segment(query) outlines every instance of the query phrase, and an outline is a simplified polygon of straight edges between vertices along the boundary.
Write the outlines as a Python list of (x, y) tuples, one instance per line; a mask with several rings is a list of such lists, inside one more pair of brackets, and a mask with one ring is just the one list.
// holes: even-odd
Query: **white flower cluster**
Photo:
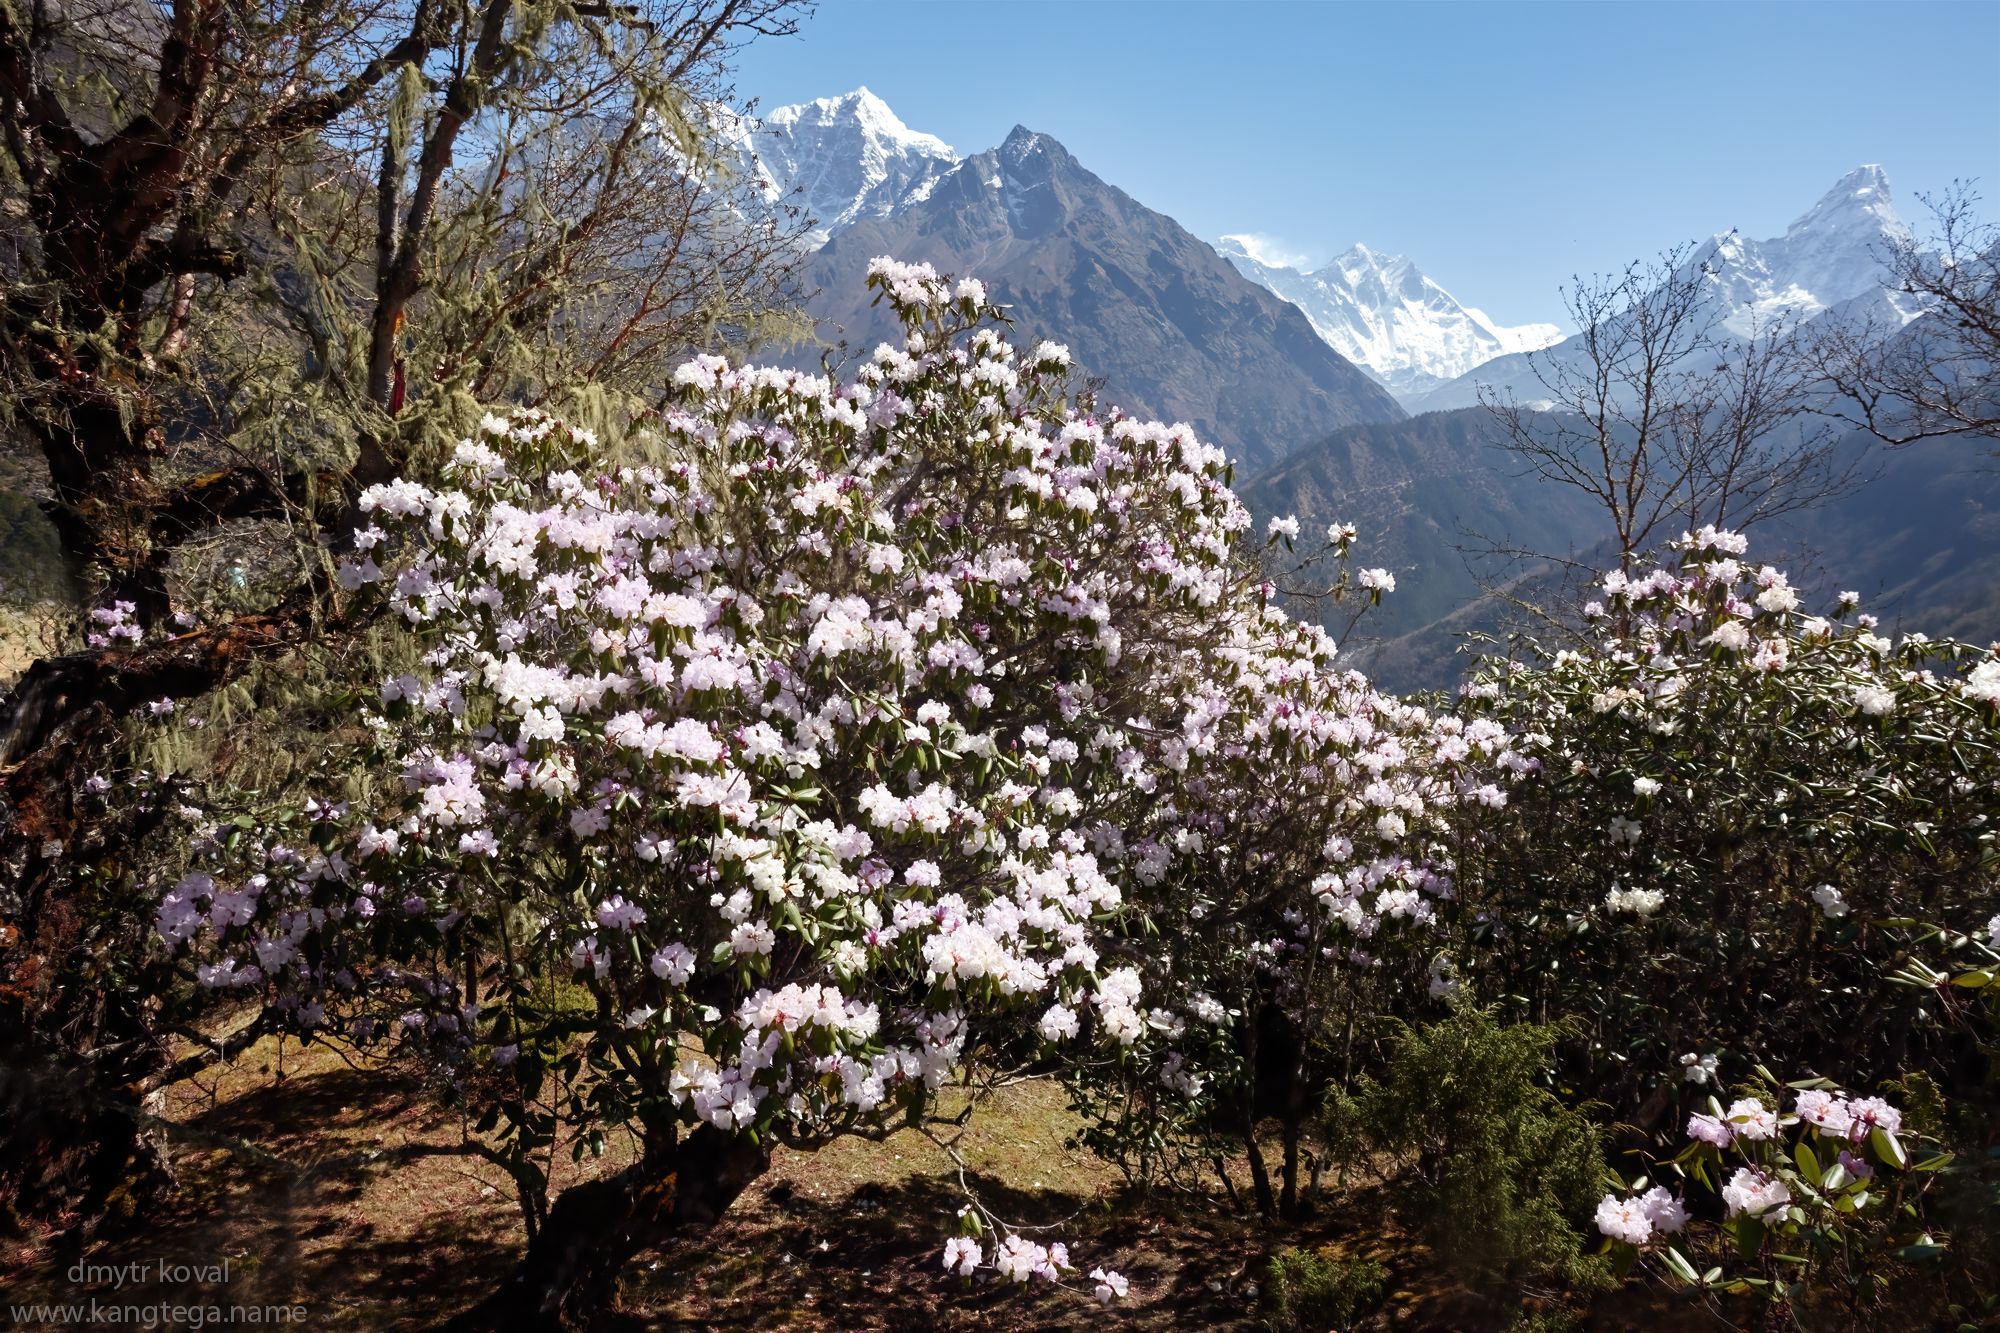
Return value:
[(1622, 1199), (1613, 1194), (1606, 1194), (1596, 1209), (1595, 1223), (1602, 1234), (1635, 1246), (1646, 1245), (1656, 1236), (1678, 1233), (1686, 1225), (1688, 1214), (1682, 1201), (1663, 1186), (1655, 1185), (1639, 1195)]

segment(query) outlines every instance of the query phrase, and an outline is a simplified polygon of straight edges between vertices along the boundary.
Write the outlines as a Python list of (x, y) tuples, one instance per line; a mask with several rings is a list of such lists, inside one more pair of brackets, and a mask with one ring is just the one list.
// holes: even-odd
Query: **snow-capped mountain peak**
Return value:
[(1805, 237), (1864, 233), (1872, 236), (1885, 233), (1904, 234), (1908, 231), (1895, 208), (1886, 172), (1878, 164), (1865, 164), (1846, 174), (1809, 209), (1790, 224), (1785, 235), (1794, 241)]
[(1908, 237), (1908, 228), (1896, 211), (1885, 171), (1870, 163), (1845, 174), (1813, 206), (1790, 223), (1783, 235), (1758, 242), (1732, 232), (1716, 237), (1701, 258), (1709, 264), (1718, 299), (1724, 304), (1723, 326), (1745, 338), (1779, 318), (1806, 319), (1879, 288), (1883, 277), (1882, 260), (1885, 243)]
[(804, 127), (812, 130), (848, 132), (841, 127), (849, 127), (872, 143), (918, 155), (958, 160), (952, 148), (938, 137), (909, 128), (881, 98), (865, 86), (839, 96), (778, 108), (762, 118), (762, 127), (766, 132), (796, 134)]
[(1021, 125), (1016, 125), (998, 149), (998, 153), (1003, 163), (1011, 167), (1016, 167), (1042, 154), (1044, 149), (1044, 136)]
[(1048, 136), (1017, 125), (998, 148), (993, 151), (993, 158), (1008, 188), (1018, 192), (1028, 190), (1047, 183), (1066, 163), (1073, 161), (1063, 147)]
[(743, 121), (736, 135), (744, 169), (768, 199), (796, 202), (814, 221), (804, 241), (814, 248), (863, 217), (882, 217), (925, 197), (961, 160), (951, 146), (936, 136), (911, 129), (872, 91), (863, 86), (843, 95), (778, 108), (758, 119)]
[(1418, 395), (1499, 355), (1546, 346), (1563, 336), (1555, 325), (1501, 326), (1476, 307), (1465, 306), (1403, 256), (1380, 254), (1359, 243), (1310, 273), (1297, 264), (1277, 263), (1277, 249), (1253, 234), (1221, 237), (1216, 249), (1247, 276), (1300, 308), (1323, 339), (1397, 395)]
[(1291, 253), (1281, 248), (1269, 238), (1255, 233), (1241, 233), (1222, 236), (1214, 247), (1226, 257), (1242, 256), (1267, 267), (1305, 270), (1310, 262), (1305, 257)]

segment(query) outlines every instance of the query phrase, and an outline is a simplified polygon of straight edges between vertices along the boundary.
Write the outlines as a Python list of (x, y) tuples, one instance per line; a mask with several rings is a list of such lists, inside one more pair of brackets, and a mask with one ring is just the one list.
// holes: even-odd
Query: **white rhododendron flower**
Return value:
[(982, 1252), (977, 1242), (963, 1237), (953, 1237), (946, 1242), (943, 1254), (943, 1265), (947, 1272), (953, 1272), (968, 1277), (975, 1272), (982, 1262)]
[(1613, 913), (1630, 913), (1643, 919), (1649, 918), (1659, 911), (1665, 900), (1664, 891), (1651, 889), (1627, 889), (1614, 887), (1606, 896), (1605, 905)]
[(1743, 1215), (1760, 1216), (1791, 1202), (1790, 1190), (1782, 1180), (1751, 1167), (1741, 1167), (1736, 1170), (1722, 1189), (1721, 1194), (1729, 1216)]
[(1744, 1098), (1731, 1104), (1725, 1117), (1737, 1137), (1747, 1140), (1759, 1141), (1771, 1139), (1777, 1134), (1778, 1122), (1776, 1114), (1756, 1098)]
[(1645, 1245), (1657, 1235), (1670, 1235), (1681, 1231), (1686, 1225), (1688, 1214), (1681, 1200), (1662, 1186), (1655, 1185), (1638, 1196), (1621, 1199), (1614, 1194), (1604, 1195), (1596, 1210), (1595, 1223), (1602, 1234), (1635, 1246)]
[(1357, 581), (1362, 588), (1383, 593), (1393, 592), (1396, 587), (1396, 580), (1394, 575), (1386, 569), (1377, 567), (1364, 569), (1357, 575)]
[(1975, 665), (1966, 677), (1963, 688), (1967, 697), (2000, 710), (2000, 661), (1988, 660)]
[(1850, 697), (1856, 709), (1864, 715), (1874, 717), (1886, 716), (1896, 709), (1896, 696), (1893, 690), (1885, 686), (1873, 684), (1862, 684), (1851, 688)]

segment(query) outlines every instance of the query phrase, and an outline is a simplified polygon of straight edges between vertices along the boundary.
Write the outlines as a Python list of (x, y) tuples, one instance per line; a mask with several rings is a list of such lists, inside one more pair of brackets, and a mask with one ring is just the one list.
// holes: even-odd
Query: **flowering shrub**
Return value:
[[(1177, 427), (1078, 414), (1062, 396), (1064, 349), (1010, 347), (979, 284), (881, 260), (869, 279), (905, 322), (905, 344), (880, 347), (849, 383), (698, 358), (681, 369), (659, 447), (671, 465), (607, 467), (593, 438), (542, 415), (491, 416), (457, 449), (442, 490), (400, 480), (363, 496), (374, 519), (338, 576), (356, 596), (377, 597), (424, 645), (423, 668), (382, 681), (363, 765), (400, 778), (313, 804), (297, 828), (225, 843), (161, 898), (158, 929), (213, 988), (259, 996), (295, 1030), (421, 1055), (472, 1109), (490, 1154), (515, 1174), (535, 1239), (522, 1273), (540, 1310), (566, 1308), (659, 1229), (711, 1219), (763, 1168), (768, 1150), (922, 1123), (944, 1085), (1040, 1059), (1071, 1075), (1083, 1100), (1117, 1086), (1190, 1107), (1238, 1075), (1245, 1003), (1273, 973), (1368, 967), (1363, 945), (1386, 923), (1422, 923), (1450, 886), (1431, 856), (1459, 799), (1498, 799), (1470, 764), (1504, 749), (1495, 724), (1432, 718), (1332, 669), (1333, 642), (1275, 609), (1220, 454)], [(594, 1146), (620, 1126), (636, 1131), (642, 1159), (597, 1197), (544, 1210), (547, 1158), (561, 1137)], [(1051, 1279), (1071, 1269), (1065, 1250), (982, 1225), (950, 1242), (945, 1268)], [(664, 1179), (679, 1192), (664, 1215), (646, 1201)], [(1123, 1278), (1097, 1271), (1093, 1295), (1122, 1294)]]
[(1466, 687), (1465, 707), (1502, 723), (1538, 770), (1462, 847), (1460, 882), (1472, 915), (1463, 949), (1489, 994), (1516, 996), (1529, 1017), (1572, 1015), (1587, 1023), (1587, 1038), (1564, 1049), (1585, 1094), (1636, 1107), (1647, 1127), (1669, 1120), (1679, 1097), (1751, 1063), (1804, 1065), (1847, 1079), (1942, 1061), (1949, 1028), (1969, 1007), (1950, 987), (1890, 985), (1942, 932), (1968, 945), (2000, 907), (2000, 661), (1982, 650), (1912, 634), (1893, 642), (1843, 594), (1836, 615), (1811, 615), (1779, 571), (1746, 563), (1742, 537), (1707, 529), (1679, 541), (1676, 565), (1607, 577), (1605, 601), (1587, 607), (1596, 639), (1589, 649), (1485, 666)]
[(1881, 1280), (1883, 1258), (1922, 1262), (1944, 1249), (1925, 1222), (1920, 1202), (1948, 1155), (1920, 1150), (1921, 1139), (1904, 1126), (1902, 1111), (1880, 1097), (1847, 1096), (1822, 1079), (1788, 1085), (1793, 1106), (1780, 1115), (1777, 1095), (1740, 1097), (1725, 1109), (1716, 1099), (1687, 1122), (1688, 1146), (1665, 1168), (1720, 1205), (1721, 1221), (1691, 1223), (1687, 1201), (1664, 1185), (1641, 1179), (1629, 1191), (1604, 1195), (1595, 1218), (1623, 1270), (1644, 1254), (1674, 1280), (1707, 1291), (1763, 1294), (1783, 1312), (1793, 1312), (1809, 1293), (1833, 1291), (1856, 1303), (1871, 1300), (1870, 1280)]

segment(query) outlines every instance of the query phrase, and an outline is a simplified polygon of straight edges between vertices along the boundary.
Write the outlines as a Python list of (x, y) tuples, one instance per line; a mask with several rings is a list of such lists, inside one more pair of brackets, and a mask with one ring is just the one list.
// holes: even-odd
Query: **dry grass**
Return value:
[(57, 650), (62, 624), (69, 614), (55, 603), (41, 602), (18, 605), (0, 601), (0, 692), (4, 692), (35, 660)]

